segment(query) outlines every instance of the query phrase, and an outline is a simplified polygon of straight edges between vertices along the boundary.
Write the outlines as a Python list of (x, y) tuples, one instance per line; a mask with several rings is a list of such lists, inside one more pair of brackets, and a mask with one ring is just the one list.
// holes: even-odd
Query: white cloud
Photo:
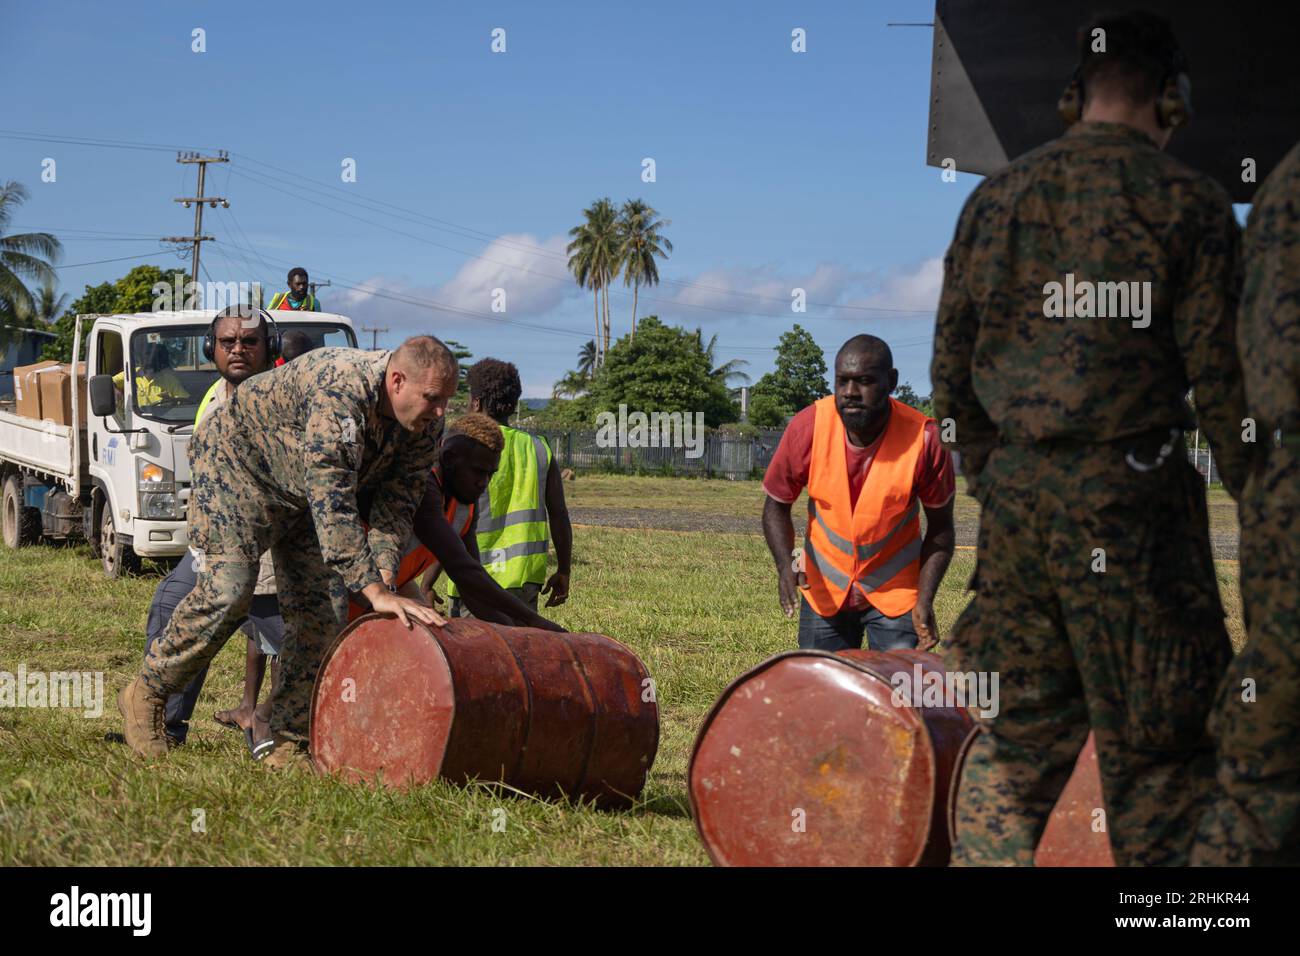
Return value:
[(932, 316), (937, 309), (943, 282), (943, 257), (935, 257), (924, 261), (915, 267), (897, 270), (887, 276), (876, 291), (863, 298), (845, 303), (849, 305), (882, 309), (919, 312)]
[[(362, 289), (343, 289), (331, 296), (330, 307), (369, 326), (387, 326), (393, 339), (429, 329), (431, 319), (438, 324), (471, 325), (477, 323), (496, 325), (490, 317), (512, 320), (535, 318), (550, 312), (570, 296), (581, 292), (567, 272), (564, 260), (553, 257), (564, 252), (565, 237), (557, 235), (543, 241), (526, 234), (511, 234), (494, 239), (484, 250), (481, 257), (467, 261), (449, 281), (434, 286), (380, 275), (372, 276), (361, 283)], [(493, 312), (494, 290), (504, 290), (505, 312)]]

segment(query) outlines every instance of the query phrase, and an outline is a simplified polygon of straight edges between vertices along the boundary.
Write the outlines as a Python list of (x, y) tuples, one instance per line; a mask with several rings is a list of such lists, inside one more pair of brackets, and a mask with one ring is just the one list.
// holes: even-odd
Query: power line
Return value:
[(171, 254), (171, 250), (163, 250), (158, 252), (145, 254), (90, 261), (72, 264), (67, 264), (51, 267), (55, 270), (69, 269), (92, 265), (147, 258)]
[[(298, 202), (305, 202), (410, 239), (452, 252), (465, 257), (487, 262), (527, 274), (568, 285), (575, 281), (571, 275), (559, 276), (459, 249), (416, 234), (333, 207), (309, 197), (295, 194), (289, 190), (264, 181), (260, 177), (264, 174), (252, 173), (247, 170), (232, 170), (233, 174), (288, 196)], [(638, 295), (641, 301), (675, 307), (733, 315), (748, 316), (756, 314), (754, 311), (728, 308), (661, 298), (642, 292)], [(895, 314), (932, 315), (930, 311), (912, 310), (896, 310), (881, 308), (821, 304), (821, 307), (832, 309), (851, 309), (855, 311), (885, 312)], [(630, 297), (631, 293), (619, 290), (611, 285), (610, 290), (615, 296)], [(785, 306), (790, 305), (787, 299), (775, 297), (763, 297), (771, 301), (779, 301)], [(748, 296), (754, 295), (724, 290), (729, 294)], [(773, 317), (781, 317), (772, 313), (756, 313)], [(819, 316), (829, 319), (834, 316)]]
[[(384, 201), (365, 197), (337, 186), (308, 178), (279, 166), (237, 152), (231, 154), (248, 162), (287, 174), (295, 188), (322, 193), (303, 184), (310, 183), (341, 195), (330, 197), (359, 206), (373, 212), (421, 224), (432, 223), (466, 237), (495, 242), (534, 255), (567, 261), (567, 257), (532, 244), (523, 244), (472, 228), (433, 217)], [(178, 147), (164, 145), (110, 140), (102, 138), (58, 136), (0, 129), (0, 137), (29, 140), (59, 142), (81, 145), (169, 151)], [(572, 276), (556, 276), (461, 250), (353, 215), (358, 221), (462, 255), (555, 281), (572, 282)], [(706, 285), (685, 280), (665, 279), (660, 283), (678, 288), (715, 292), (734, 297), (789, 304), (788, 298)], [(809, 302), (812, 306), (840, 311), (905, 315), (933, 315), (932, 310), (914, 310)], [(660, 298), (649, 294), (640, 294), (642, 300), (668, 306), (737, 315), (756, 314), (747, 311)], [(286, 181), (257, 170), (245, 170), (238, 173), (267, 188), (285, 192), (271, 183)], [(298, 201), (314, 204), (333, 212), (351, 216), (345, 211), (290, 193), (284, 193)], [(610, 292), (625, 298), (631, 294), (611, 285)], [(380, 205), (396, 212), (372, 208)]]

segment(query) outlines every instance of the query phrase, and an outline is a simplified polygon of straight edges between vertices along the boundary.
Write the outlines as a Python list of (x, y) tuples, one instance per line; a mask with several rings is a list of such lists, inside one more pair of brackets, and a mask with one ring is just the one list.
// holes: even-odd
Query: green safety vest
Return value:
[(203, 417), (209, 405), (213, 400), (217, 393), (218, 389), (224, 386), (225, 380), (224, 378), (219, 377), (207, 391), (201, 401), (195, 419), (196, 426)]
[[(502, 588), (519, 588), (526, 584), (542, 584), (546, 580), (548, 536), (545, 490), (551, 452), (545, 441), (526, 432), (502, 425), (504, 444), (499, 467), (478, 503), (477, 543), (482, 565)], [(447, 592), (453, 597), (459, 593), (450, 583)]]
[(288, 297), (288, 292), (278, 292), (273, 297), (267, 309), (270, 310), (320, 311), (319, 302), (315, 296), (309, 293), (305, 295), (301, 305), (295, 309)]

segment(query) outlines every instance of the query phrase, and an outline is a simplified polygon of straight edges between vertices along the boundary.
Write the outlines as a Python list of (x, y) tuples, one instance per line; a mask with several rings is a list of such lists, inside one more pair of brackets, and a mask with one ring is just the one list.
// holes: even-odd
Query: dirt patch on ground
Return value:
[[(712, 514), (694, 511), (642, 508), (618, 508), (574, 507), (569, 510), (573, 524), (641, 530), (729, 533), (762, 535), (761, 515), (757, 513), (752, 517)], [(1230, 528), (1211, 528), (1211, 542), (1214, 558), (1222, 560), (1236, 560), (1238, 556), (1238, 531), (1234, 523)], [(971, 548), (976, 547), (978, 527), (977, 518), (958, 517), (956, 543), (958, 547)], [(802, 539), (804, 532), (803, 521), (796, 517), (796, 538)]]

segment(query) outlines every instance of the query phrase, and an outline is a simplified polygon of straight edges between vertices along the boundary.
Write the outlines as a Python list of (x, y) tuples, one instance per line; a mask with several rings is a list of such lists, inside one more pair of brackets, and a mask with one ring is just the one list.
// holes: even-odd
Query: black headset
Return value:
[[(259, 318), (267, 330), (267, 356), (268, 362), (273, 362), (280, 357), (282, 350), (282, 335), (275, 320), (269, 311), (264, 309), (252, 310)], [(238, 313), (219, 313), (212, 321), (207, 332), (204, 337), (202, 347), (202, 354), (208, 361), (215, 361), (216, 344), (215, 339), (215, 327), (218, 320), (235, 315), (239, 318)]]
[[(1175, 42), (1164, 58), (1166, 62), (1166, 72), (1160, 83), (1160, 95), (1156, 102), (1157, 121), (1162, 128), (1176, 128), (1186, 125), (1192, 117), (1191, 96), (1191, 83), (1186, 55)], [(1080, 61), (1058, 103), (1058, 113), (1067, 126), (1079, 122), (1082, 115), (1084, 93), (1082, 80), (1083, 62), (1086, 57), (1086, 39), (1090, 32), (1081, 35), (1080, 48)]]

